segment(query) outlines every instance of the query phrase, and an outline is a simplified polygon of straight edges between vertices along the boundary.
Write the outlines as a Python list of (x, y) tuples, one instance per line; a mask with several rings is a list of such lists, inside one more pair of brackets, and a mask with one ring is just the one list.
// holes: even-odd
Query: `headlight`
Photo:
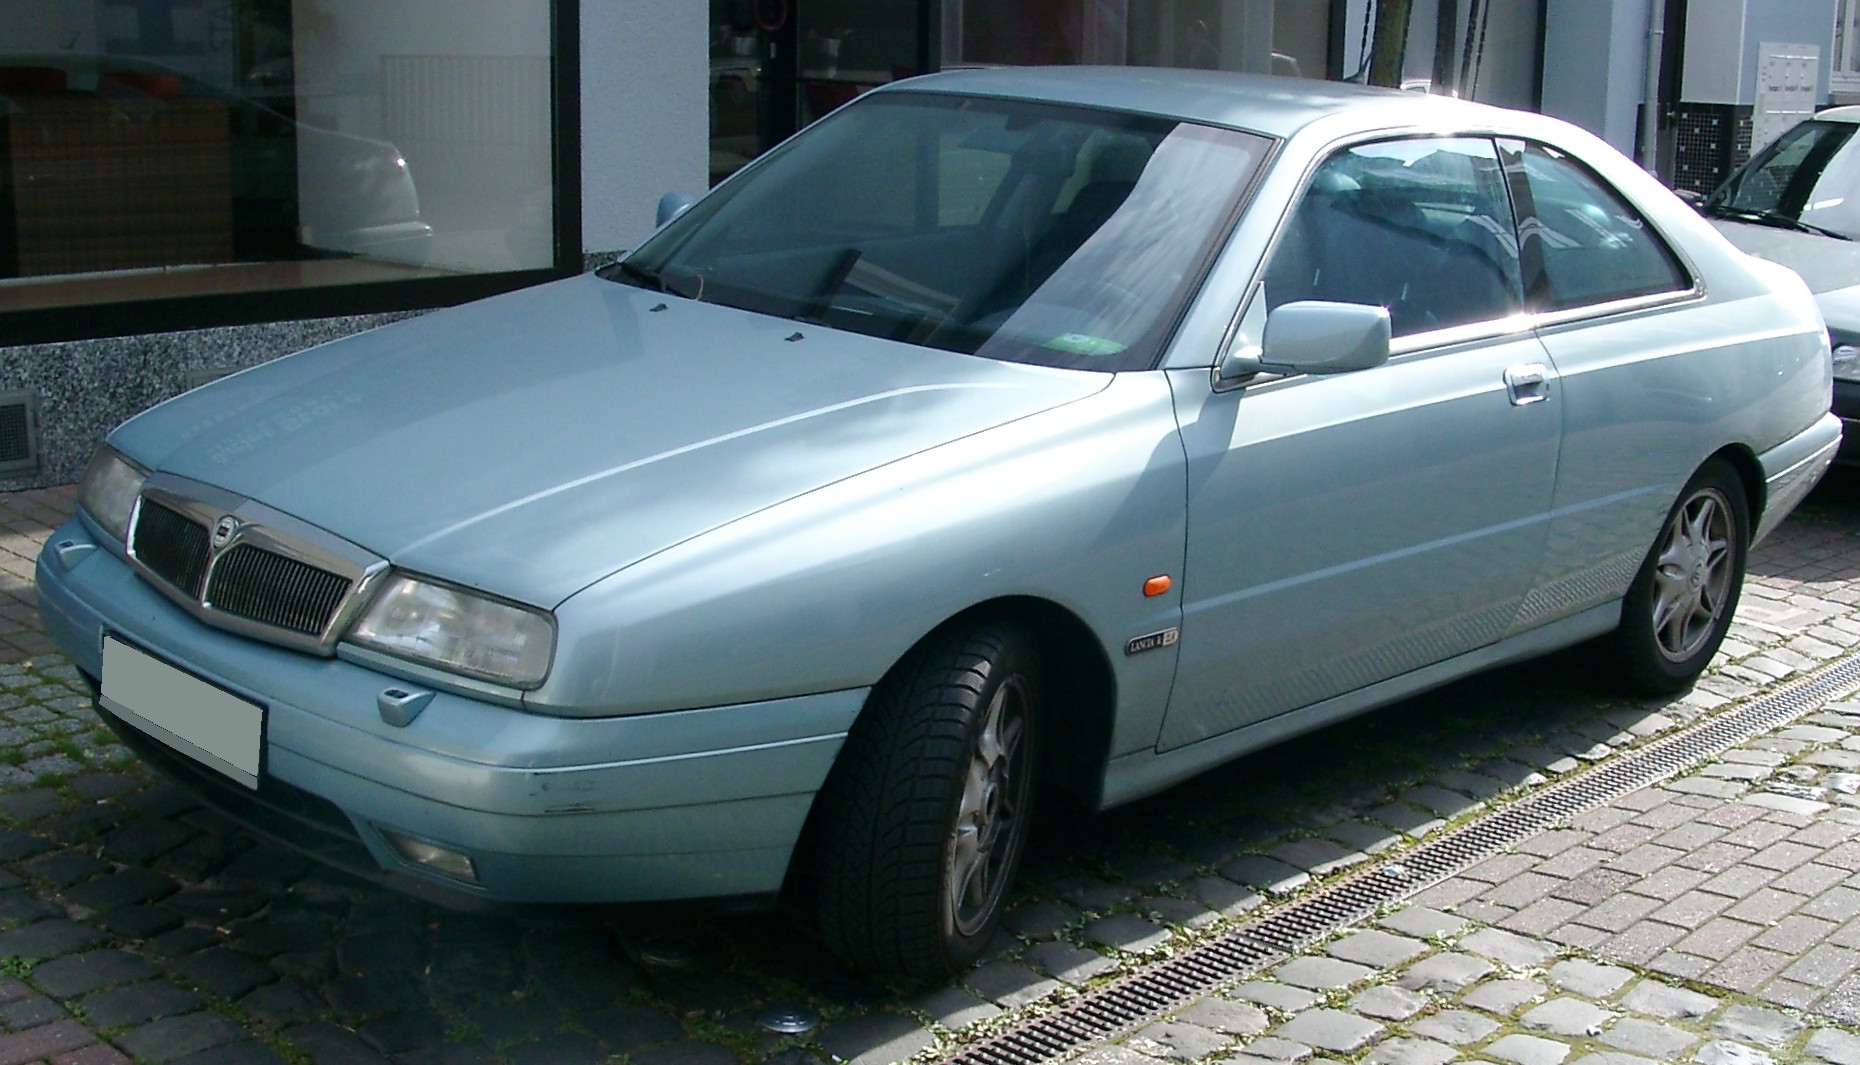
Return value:
[(1832, 337), (1833, 345), (1833, 374), (1836, 378), (1847, 381), (1860, 381), (1860, 338), (1835, 333)]
[(80, 486), (78, 500), (79, 506), (120, 544), (125, 542), (128, 526), (136, 501), (148, 472), (131, 462), (114, 449), (106, 445), (99, 448), (88, 465)]
[(548, 615), (447, 585), (395, 573), (389, 577), (369, 608), (346, 637), (353, 643), (471, 677), (519, 688), (532, 688), (540, 684), (549, 671), (553, 653), (554, 623)]

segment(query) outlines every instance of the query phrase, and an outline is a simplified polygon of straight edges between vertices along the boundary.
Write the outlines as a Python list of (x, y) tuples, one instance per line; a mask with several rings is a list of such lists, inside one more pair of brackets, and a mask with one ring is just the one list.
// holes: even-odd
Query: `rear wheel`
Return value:
[(1699, 469), (1682, 491), (1624, 600), (1622, 620), (1609, 645), (1621, 682), (1633, 691), (1665, 695), (1688, 687), (1706, 667), (1728, 630), (1743, 584), (1749, 533), (1748, 509), (1743, 486), (1732, 466), (1715, 458)]
[(1007, 889), (1025, 849), (1032, 803), (1041, 687), (1037, 656), (1031, 641), (1010, 626), (987, 623), (935, 636), (891, 671), (875, 690), (848, 738), (820, 798), (815, 892), (820, 929), (829, 945), (851, 965), (870, 971), (922, 980), (946, 976), (979, 957), (998, 925)]

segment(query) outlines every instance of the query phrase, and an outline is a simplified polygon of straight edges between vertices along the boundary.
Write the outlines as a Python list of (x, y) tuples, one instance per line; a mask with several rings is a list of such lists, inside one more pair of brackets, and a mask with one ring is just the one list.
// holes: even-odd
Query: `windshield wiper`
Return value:
[(597, 270), (598, 276), (608, 280), (619, 280), (623, 278), (644, 287), (661, 292), (669, 291), (665, 281), (658, 272), (628, 260), (622, 260)]
[(1838, 231), (1804, 222), (1777, 212), (1743, 208), (1733, 208), (1720, 204), (1709, 207), (1709, 213), (1714, 216), (1818, 235), (1851, 242), (1854, 238)]

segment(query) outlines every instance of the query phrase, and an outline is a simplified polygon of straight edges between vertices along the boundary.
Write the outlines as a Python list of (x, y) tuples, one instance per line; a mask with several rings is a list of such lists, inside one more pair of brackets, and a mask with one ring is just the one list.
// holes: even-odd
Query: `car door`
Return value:
[[(1520, 255), (1527, 300), (1539, 324), (1539, 336), (1559, 368), (1565, 427), (1559, 460), (1552, 524), (1539, 586), (1525, 606), (1521, 624), (1543, 623), (1614, 601), (1625, 592), (1683, 482), (1703, 457), (1700, 440), (1729, 438), (1729, 430), (1701, 433), (1699, 427), (1733, 416), (1700, 379), (1699, 363), (1689, 357), (1704, 339), (1733, 348), (1764, 328), (1738, 319), (1735, 309), (1705, 303), (1691, 274), (1663, 239), (1621, 193), (1572, 156), (1544, 144), (1504, 140), (1500, 145), (1522, 222)], [(1763, 359), (1751, 357), (1745, 372), (1762, 374)]]
[(1236, 388), (1211, 387), (1207, 371), (1170, 371), (1189, 464), (1189, 528), (1178, 680), (1158, 745), (1165, 750), (1259, 722), (1493, 643), (1508, 631), (1537, 568), (1545, 543), (1562, 414), (1555, 371), (1524, 317), (1515, 225), (1495, 145), (1486, 138), (1404, 138), (1363, 143), (1333, 153), (1316, 169), (1273, 249), (1234, 342), (1256, 346), (1274, 307), (1305, 299), (1381, 305), (1389, 308), (1394, 338), (1391, 360), (1371, 369), (1326, 376), (1258, 376)]

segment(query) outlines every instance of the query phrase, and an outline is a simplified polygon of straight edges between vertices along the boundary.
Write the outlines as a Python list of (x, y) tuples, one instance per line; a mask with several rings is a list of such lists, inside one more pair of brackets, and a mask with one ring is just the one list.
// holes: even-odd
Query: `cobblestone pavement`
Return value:
[[(728, 916), (671, 909), (457, 915), (360, 883), (253, 840), (146, 771), (98, 727), (77, 677), (35, 630), (29, 560), (72, 499), (68, 489), (0, 496), (0, 1065), (125, 1062), (693, 1063), (927, 1060), (1366, 863), (1395, 861), (1403, 846), (1860, 648), (1860, 477), (1836, 476), (1756, 556), (1732, 641), (1699, 688), (1672, 702), (1599, 697), (1574, 652), (1489, 674), (1318, 733), (1114, 813), (1042, 823), (1006, 932), (983, 963), (941, 988), (895, 989), (846, 973), (783, 914)], [(1643, 1061), (1860, 1063), (1860, 699), (1829, 706), (1666, 782), (1576, 817), (1419, 894), (1401, 906), (1077, 1060), (1083, 1064), (1187, 1060), (1626, 1065)], [(802, 1036), (776, 1036), (757, 1022), (771, 1007), (799, 1007), (822, 1021)]]

